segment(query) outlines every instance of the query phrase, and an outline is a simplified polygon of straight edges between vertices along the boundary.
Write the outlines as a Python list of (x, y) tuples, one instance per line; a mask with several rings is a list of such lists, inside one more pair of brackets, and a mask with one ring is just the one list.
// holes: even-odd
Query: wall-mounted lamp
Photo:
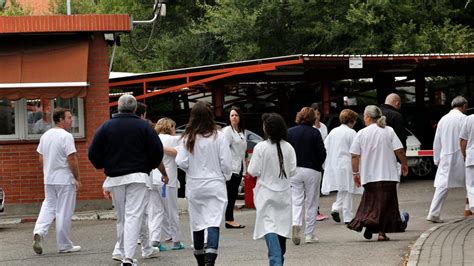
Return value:
[(166, 8), (167, 0), (155, 0), (154, 9), (154, 16), (151, 20), (139, 21), (133, 21), (133, 18), (132, 21), (132, 30), (134, 24), (143, 24), (154, 23), (159, 16), (162, 17), (166, 16)]

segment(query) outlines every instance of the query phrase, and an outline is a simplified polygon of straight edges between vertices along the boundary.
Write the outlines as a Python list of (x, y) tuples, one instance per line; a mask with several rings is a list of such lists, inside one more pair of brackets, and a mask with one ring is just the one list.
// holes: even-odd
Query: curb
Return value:
[(421, 250), (427, 238), (434, 232), (440, 228), (444, 226), (446, 226), (450, 224), (459, 222), (465, 219), (466, 218), (460, 218), (452, 221), (435, 226), (429, 229), (422, 234), (420, 236), (417, 240), (413, 245), (410, 252), (408, 260), (406, 265), (409, 266), (415, 266), (419, 263), (418, 262), (421, 252)]

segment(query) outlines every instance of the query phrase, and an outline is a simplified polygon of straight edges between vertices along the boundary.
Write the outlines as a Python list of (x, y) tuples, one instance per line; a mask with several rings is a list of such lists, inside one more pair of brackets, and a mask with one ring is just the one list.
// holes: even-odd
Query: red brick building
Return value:
[(73, 15), (71, 16), (46, 16), (0, 17), (0, 185), (6, 192), (7, 213), (11, 214), (37, 212), (44, 195), (42, 166), (39, 162), (36, 150), (41, 134), (51, 126), (52, 110), (57, 107), (65, 107), (72, 110), (74, 121), (72, 131), (76, 141), (80, 166), (80, 174), (83, 186), (79, 192), (77, 207), (83, 209), (92, 208), (109, 203), (103, 200), (101, 185), (104, 179), (104, 172), (95, 170), (88, 160), (87, 155), (88, 144), (92, 139), (96, 128), (109, 117), (109, 65), (108, 46), (103, 33), (130, 32), (130, 17), (126, 15)]

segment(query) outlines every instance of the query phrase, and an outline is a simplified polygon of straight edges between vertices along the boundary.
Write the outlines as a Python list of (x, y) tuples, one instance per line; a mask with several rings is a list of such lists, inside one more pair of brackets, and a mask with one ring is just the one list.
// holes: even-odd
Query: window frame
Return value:
[[(27, 101), (24, 97), (22, 99), (15, 101), (14, 105), (15, 125), (15, 134), (9, 135), (0, 135), (0, 141), (7, 141), (30, 140), (39, 140), (42, 134), (28, 134), (28, 122)], [(75, 133), (71, 133), (74, 138), (85, 138), (85, 128), (84, 105), (84, 99), (79, 97), (72, 98), (73, 99), (77, 99), (77, 115), (79, 132)], [(50, 105), (54, 106), (55, 99), (50, 99)]]

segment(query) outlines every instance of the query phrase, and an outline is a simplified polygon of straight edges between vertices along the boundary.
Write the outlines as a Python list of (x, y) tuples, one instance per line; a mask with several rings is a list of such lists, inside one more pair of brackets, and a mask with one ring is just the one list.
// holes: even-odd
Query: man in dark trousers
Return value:
[(404, 121), (403, 117), (399, 111), (401, 104), (401, 100), (400, 96), (394, 93), (390, 93), (385, 99), (385, 103), (380, 106), (383, 115), (386, 116), (386, 121), (387, 125), (393, 128), (396, 134), (400, 140), (405, 150), (407, 148), (406, 144), (407, 136), (405, 128)]

